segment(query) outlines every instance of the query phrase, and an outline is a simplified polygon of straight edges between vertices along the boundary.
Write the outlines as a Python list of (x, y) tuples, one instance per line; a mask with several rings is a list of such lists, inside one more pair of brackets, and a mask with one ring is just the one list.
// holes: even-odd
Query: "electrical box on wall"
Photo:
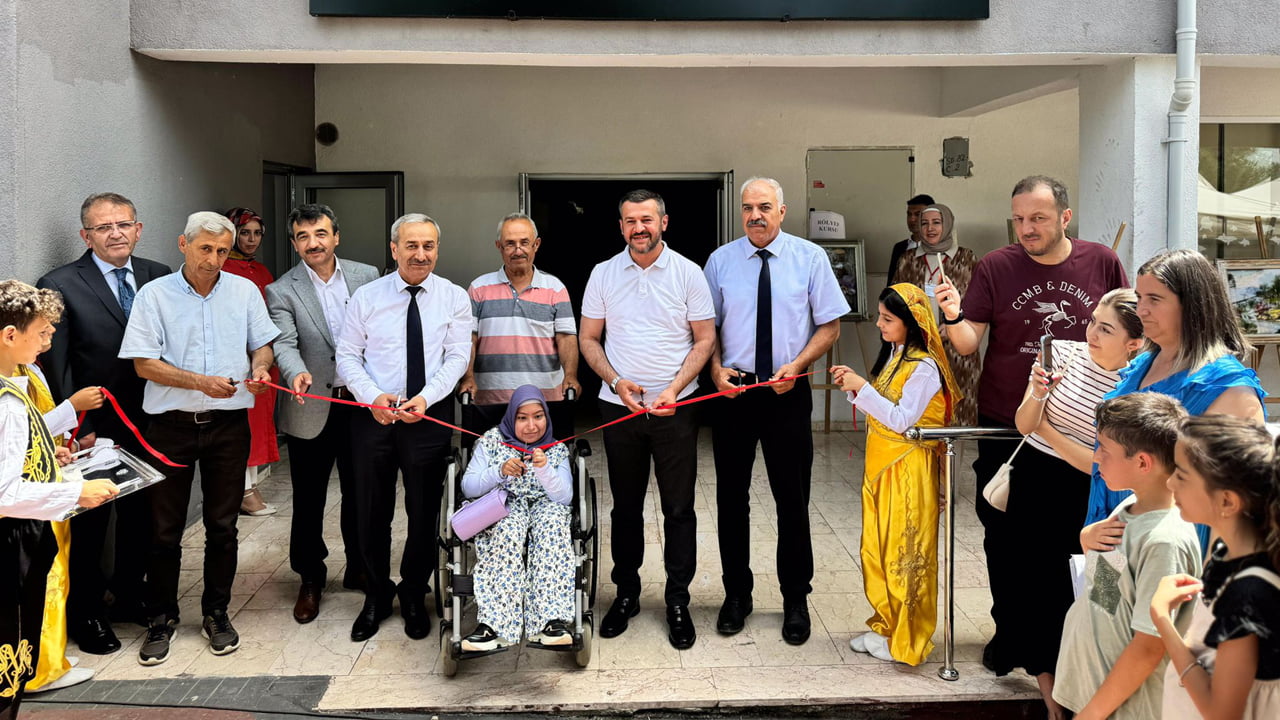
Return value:
[(970, 160), (969, 147), (969, 139), (962, 137), (951, 137), (943, 140), (943, 156), (940, 162), (943, 177), (971, 177), (973, 164)]

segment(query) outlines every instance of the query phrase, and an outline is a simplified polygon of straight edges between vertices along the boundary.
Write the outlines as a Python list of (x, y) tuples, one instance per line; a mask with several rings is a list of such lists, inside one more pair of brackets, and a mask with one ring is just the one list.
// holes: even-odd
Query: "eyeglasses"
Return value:
[(135, 228), (139, 223), (136, 221), (125, 221), (114, 223), (107, 223), (91, 227), (83, 228), (88, 232), (100, 235), (110, 235), (113, 229), (123, 234)]

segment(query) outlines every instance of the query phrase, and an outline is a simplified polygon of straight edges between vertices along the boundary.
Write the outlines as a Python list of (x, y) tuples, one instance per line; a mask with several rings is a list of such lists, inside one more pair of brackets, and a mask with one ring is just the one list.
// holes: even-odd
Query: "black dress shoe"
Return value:
[(667, 609), (667, 621), (669, 629), (669, 640), (672, 646), (681, 650), (690, 648), (694, 645), (696, 638), (696, 631), (687, 605), (669, 605)]
[(429, 635), (431, 624), (431, 618), (422, 599), (407, 601), (402, 597), (401, 602), (401, 614), (404, 621), (404, 632), (410, 638), (416, 640), (423, 639)]
[(782, 637), (788, 643), (794, 645), (804, 644), (810, 636), (811, 623), (806, 600), (784, 601), (784, 619), (782, 627)]
[(753, 610), (752, 598), (748, 597), (728, 596), (725, 600), (719, 612), (716, 627), (718, 633), (726, 635), (733, 635), (739, 632), (744, 628), (745, 618), (751, 614)]
[(96, 618), (79, 623), (70, 634), (72, 638), (83, 652), (90, 654), (101, 655), (113, 653), (121, 648), (121, 644), (111, 627), (102, 619)]
[(381, 621), (392, 615), (391, 601), (381, 601), (367, 597), (359, 614), (353, 623), (350, 635), (352, 641), (359, 642), (370, 638), (377, 633)]
[(630, 617), (636, 616), (640, 610), (638, 598), (634, 597), (617, 597), (602, 620), (599, 631), (602, 638), (612, 638), (620, 635), (626, 631)]

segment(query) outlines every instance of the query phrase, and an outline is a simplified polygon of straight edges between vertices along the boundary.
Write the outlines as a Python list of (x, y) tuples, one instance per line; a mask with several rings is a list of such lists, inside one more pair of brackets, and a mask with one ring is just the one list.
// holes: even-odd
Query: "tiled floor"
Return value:
[[(1024, 676), (995, 677), (979, 664), (981, 648), (992, 631), (980, 528), (973, 511), (973, 477), (966, 468), (960, 476), (957, 512), (955, 654), (960, 681), (946, 682), (937, 677), (943, 652), (941, 626), (934, 638), (938, 648), (920, 668), (884, 663), (848, 649), (849, 637), (864, 630), (869, 609), (864, 596), (858, 558), (863, 435), (855, 432), (816, 433), (811, 518), (816, 571), (810, 600), (814, 634), (804, 646), (792, 647), (780, 638), (781, 606), (774, 561), (775, 517), (762, 463), (758, 460), (753, 497), (752, 565), (756, 575), (755, 611), (742, 634), (727, 638), (714, 633), (715, 614), (722, 599), (714, 511), (714, 475), (708, 431), (703, 431), (696, 502), (699, 522), (698, 571), (691, 590), (699, 638), (694, 648), (678, 652), (667, 643), (662, 588), (662, 529), (658, 519), (656, 489), (652, 488), (645, 505), (647, 547), (641, 612), (623, 637), (596, 641), (589, 667), (577, 670), (568, 654), (519, 649), (463, 663), (454, 679), (438, 674), (438, 625), (426, 640), (406, 638), (397, 612), (369, 642), (352, 643), (347, 635), (363, 597), (340, 587), (341, 538), (338, 530), (336, 481), (332, 483), (325, 534), (330, 546), (330, 582), (318, 621), (300, 626), (291, 617), (298, 582), (288, 565), (288, 535), (292, 506), (286, 458), (262, 485), (263, 495), (281, 511), (265, 518), (240, 517), (240, 566), (230, 610), (243, 642), (238, 652), (218, 658), (210, 654), (198, 630), (202, 529), (198, 522), (186, 533), (181, 589), (183, 618), (169, 662), (148, 668), (135, 662), (143, 630), (135, 626), (117, 625), (125, 649), (109, 657), (82, 655), (82, 665), (98, 669), (94, 683), (170, 677), (328, 676), (332, 679), (317, 708), (325, 711), (368, 709), (492, 710), (684, 708), (1037, 698), (1034, 683)], [(597, 613), (602, 614), (614, 596), (607, 548), (609, 500), (602, 450), (588, 462), (600, 484), (603, 542)], [(403, 534), (403, 513), (395, 521)]]

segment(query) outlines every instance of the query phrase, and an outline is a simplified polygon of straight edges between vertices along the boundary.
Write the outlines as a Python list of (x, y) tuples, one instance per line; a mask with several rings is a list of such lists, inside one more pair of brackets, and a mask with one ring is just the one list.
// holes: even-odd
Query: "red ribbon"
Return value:
[[(162, 453), (156, 449), (145, 440), (137, 427), (128, 417), (121, 407), (114, 395), (105, 387), (99, 387), (100, 390), (106, 399), (110, 402), (119, 418), (132, 433), (141, 446), (162, 463), (171, 467), (180, 468), (187, 467), (186, 465), (175, 463)], [(73, 440), (77, 437), (86, 415), (88, 411), (82, 411), (77, 418), (77, 424), (72, 433)]]
[[(727, 395), (732, 395), (750, 389), (788, 382), (815, 374), (817, 370), (805, 373), (756, 383), (659, 406), (651, 406), (561, 440), (556, 440), (535, 448), (545, 450), (559, 443), (565, 443), (611, 426), (657, 410), (673, 409)], [(353, 401), (301, 392), (296, 392), (291, 389), (269, 381), (260, 381), (248, 380), (245, 382), (257, 382), (295, 396), (314, 399), (352, 406), (373, 409), (392, 409), (385, 406), (379, 406)], [(479, 438), (483, 435), (426, 415), (408, 410), (401, 409), (398, 411)], [(526, 452), (525, 448), (502, 443), (522, 453)]]

